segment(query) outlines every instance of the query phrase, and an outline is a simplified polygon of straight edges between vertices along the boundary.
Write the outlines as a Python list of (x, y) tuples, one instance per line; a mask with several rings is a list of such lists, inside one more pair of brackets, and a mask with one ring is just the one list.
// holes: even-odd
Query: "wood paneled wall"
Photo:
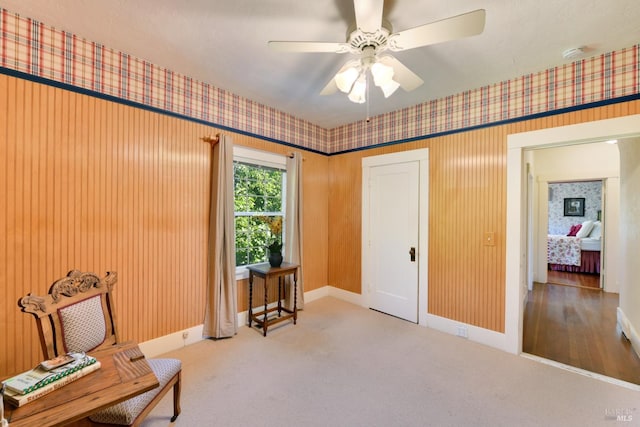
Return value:
[[(354, 293), (361, 293), (361, 161), (363, 157), (421, 148), (430, 149), (428, 313), (504, 333), (505, 312), (506, 170), (507, 135), (515, 133), (623, 116), (640, 113), (640, 100), (612, 105), (427, 139), (413, 142), (332, 156), (329, 161), (330, 180), (329, 193), (329, 284)], [(484, 246), (484, 232), (495, 232), (495, 246)]]
[[(504, 231), (506, 226), (506, 145), (500, 126), (472, 132), (456, 134), (431, 141), (430, 168), (429, 268), (428, 309), (429, 313), (494, 330), (503, 331), (504, 316), (505, 244)], [(495, 233), (495, 246), (485, 246), (485, 233)]]
[(212, 131), (203, 126), (115, 103), (7, 76), (0, 76), (0, 128), (4, 133), (0, 150), (0, 168), (3, 172), (1, 193), (0, 226), (4, 236), (0, 257), (0, 286), (3, 321), (3, 344), (0, 348), (0, 374), (28, 368), (41, 357), (34, 320), (28, 315), (20, 313), (16, 301), (27, 293), (44, 294), (54, 280), (75, 269), (104, 275), (106, 271), (117, 271), (118, 277), (115, 294), (119, 331), (122, 338), (143, 341), (201, 322), (206, 276), (206, 237), (210, 156), (208, 147), (197, 138)]
[[(0, 74), (0, 338), (0, 378), (32, 367), (42, 357), (34, 321), (31, 316), (20, 312), (16, 301), (27, 293), (44, 294), (54, 280), (75, 268), (104, 275), (108, 270), (119, 273), (115, 293), (119, 331), (122, 339), (142, 342), (203, 323), (209, 202), (210, 148), (198, 138), (217, 132), (208, 126)], [(307, 291), (327, 284), (327, 176), (328, 160), (326, 156), (304, 152), (305, 215), (304, 274)], [(240, 135), (232, 135), (235, 143), (280, 153), (291, 152), (290, 148)], [(240, 281), (239, 306), (246, 310), (245, 292)]]
[[(27, 293), (44, 294), (52, 282), (74, 268), (103, 274), (109, 270), (117, 271), (116, 305), (122, 338), (144, 341), (202, 323), (204, 310), (210, 149), (198, 139), (217, 130), (200, 124), (0, 74), (0, 338), (0, 378), (28, 368), (41, 358), (34, 319), (19, 312), (16, 301)], [(304, 151), (304, 279), (307, 292), (328, 284), (360, 294), (361, 242), (361, 158), (367, 156), (419, 148), (430, 148), (429, 313), (497, 331), (504, 331), (506, 140), (508, 134), (640, 113), (640, 100), (407, 143), (328, 157)], [(234, 133), (234, 143), (277, 153), (289, 153), (292, 148)], [(238, 294), (239, 310), (246, 310), (246, 281), (241, 281)], [(485, 231), (495, 232), (496, 246), (482, 245)]]

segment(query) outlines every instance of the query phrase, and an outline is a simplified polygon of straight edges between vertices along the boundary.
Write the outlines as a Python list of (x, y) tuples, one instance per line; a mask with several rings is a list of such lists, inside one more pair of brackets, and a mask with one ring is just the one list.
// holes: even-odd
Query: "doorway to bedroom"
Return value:
[[(587, 151), (593, 142), (610, 140), (614, 136), (618, 141), (617, 170), (607, 175), (606, 210), (619, 205), (620, 213), (603, 212), (603, 218), (606, 222), (606, 263), (604, 292), (588, 291), (592, 294), (618, 293), (617, 322), (612, 329), (618, 332), (618, 326), (626, 338), (619, 336), (627, 344), (634, 343), (629, 351), (636, 359), (634, 364), (636, 372), (640, 372), (640, 361), (636, 353), (640, 348), (637, 317), (633, 317), (640, 303), (638, 283), (624, 279), (640, 276), (640, 265), (633, 257), (640, 243), (637, 216), (629, 213), (637, 211), (640, 201), (637, 195), (637, 166), (640, 162), (640, 114), (512, 134), (507, 136), (507, 204), (506, 233), (509, 238), (506, 243), (506, 308), (505, 331), (508, 347), (517, 353), (526, 353), (523, 343), (523, 333), (525, 329), (523, 318), (529, 292), (527, 288), (528, 266), (532, 265), (534, 271), (540, 257), (535, 240), (536, 233), (529, 240), (528, 224), (537, 225), (537, 220), (529, 219), (530, 198), (543, 203), (548, 203), (548, 194), (537, 184), (534, 189), (536, 193), (529, 196), (527, 181), (533, 186), (536, 171), (547, 177), (547, 181), (562, 181), (568, 179), (590, 179), (594, 176), (576, 177), (562, 171), (563, 167), (589, 162), (592, 167), (605, 166), (610, 162)], [(583, 149), (568, 162), (564, 159), (556, 159), (558, 172), (568, 177), (552, 176), (537, 169), (529, 174), (532, 152), (546, 148), (567, 146), (574, 145)], [(607, 352), (612, 349), (598, 343), (591, 338), (585, 352), (590, 353), (595, 349)], [(573, 339), (570, 335), (554, 341), (568, 346), (569, 350), (576, 351), (571, 345)], [(574, 368), (539, 357), (539, 361), (574, 371)], [(568, 290), (584, 290), (580, 288), (559, 286)], [(546, 227), (544, 243), (546, 256)]]
[[(618, 254), (619, 216), (620, 195), (619, 188), (619, 153), (617, 147), (602, 142), (531, 150), (525, 154), (534, 185), (532, 189), (534, 196), (530, 208), (533, 218), (533, 236), (534, 272), (524, 309), (522, 351), (531, 355), (636, 384), (640, 384), (639, 359), (617, 325), (616, 311), (619, 304), (618, 271), (620, 267), (617, 256), (613, 259), (609, 256)], [(612, 250), (605, 256), (604, 247)], [(581, 162), (570, 161), (581, 157)]]
[[(532, 290), (533, 282), (547, 283), (549, 274), (553, 283), (557, 283), (555, 279), (565, 279), (564, 284), (568, 284), (570, 280), (578, 281), (579, 276), (561, 275), (555, 272), (584, 273), (596, 276), (595, 281), (600, 280), (598, 287), (608, 292), (619, 293), (620, 269), (619, 245), (620, 227), (620, 168), (619, 151), (616, 145), (601, 141), (595, 142), (543, 148), (525, 151), (532, 182), (530, 214), (532, 218), (529, 225), (531, 238), (527, 257), (531, 267), (527, 289)], [(583, 276), (584, 281), (592, 284), (594, 277)]]
[(605, 186), (603, 180), (587, 180), (589, 181), (549, 182), (548, 187), (547, 233), (548, 237), (547, 248), (547, 283), (570, 286), (583, 287), (589, 289), (602, 289), (600, 274), (603, 244), (603, 233), (602, 216)]

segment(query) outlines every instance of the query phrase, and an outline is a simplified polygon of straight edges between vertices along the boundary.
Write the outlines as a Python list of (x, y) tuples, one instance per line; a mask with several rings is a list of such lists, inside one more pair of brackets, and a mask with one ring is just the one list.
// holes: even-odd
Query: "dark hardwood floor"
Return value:
[(533, 291), (529, 293), (524, 315), (523, 348), (524, 352), (604, 375), (640, 385), (640, 359), (635, 353), (617, 325), (616, 314), (618, 303), (618, 294), (603, 292), (598, 289), (591, 289), (584, 287), (534, 283)]
[(567, 272), (548, 270), (547, 273), (547, 283), (576, 286), (599, 289), (600, 287), (600, 274), (591, 274)]

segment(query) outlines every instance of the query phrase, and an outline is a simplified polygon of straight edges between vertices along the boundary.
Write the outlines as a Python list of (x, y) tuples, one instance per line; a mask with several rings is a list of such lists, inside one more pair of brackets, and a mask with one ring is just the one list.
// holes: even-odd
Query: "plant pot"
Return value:
[(283, 257), (281, 252), (270, 252), (269, 255), (268, 260), (269, 258), (269, 264), (273, 267), (280, 267), (283, 261)]

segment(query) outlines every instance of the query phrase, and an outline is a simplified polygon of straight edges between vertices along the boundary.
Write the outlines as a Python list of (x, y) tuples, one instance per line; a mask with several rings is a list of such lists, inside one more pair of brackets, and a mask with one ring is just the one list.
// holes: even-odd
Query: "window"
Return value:
[(245, 266), (267, 261), (267, 251), (266, 247), (270, 238), (268, 225), (264, 222), (263, 217), (281, 217), (284, 221), (285, 213), (286, 167), (286, 159), (282, 156), (248, 149), (241, 147), (234, 147), (234, 187), (236, 262), (236, 272), (243, 276), (246, 271)]

